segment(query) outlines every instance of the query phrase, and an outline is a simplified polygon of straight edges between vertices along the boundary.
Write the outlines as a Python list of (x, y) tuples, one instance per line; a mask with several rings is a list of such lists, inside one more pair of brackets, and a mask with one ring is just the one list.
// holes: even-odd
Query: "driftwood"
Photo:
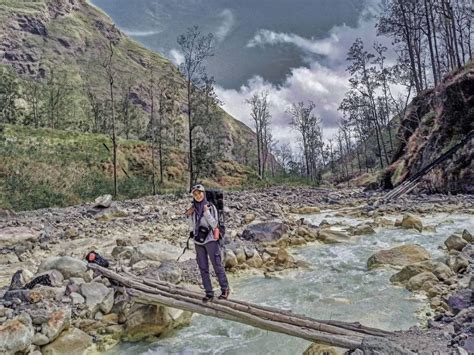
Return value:
[(93, 269), (109, 279), (125, 287), (128, 294), (133, 297), (136, 302), (147, 304), (159, 304), (201, 314), (234, 321), (268, 330), (282, 333), (320, 343), (350, 349), (360, 348), (364, 336), (368, 334), (380, 337), (384, 337), (392, 333), (377, 329), (364, 327), (357, 323), (349, 323), (337, 321), (321, 321), (300, 315), (270, 307), (261, 306), (238, 300), (217, 300), (213, 302), (202, 303), (202, 294), (183, 287), (160, 281), (143, 279), (129, 273), (122, 275), (94, 264), (89, 264), (89, 268)]

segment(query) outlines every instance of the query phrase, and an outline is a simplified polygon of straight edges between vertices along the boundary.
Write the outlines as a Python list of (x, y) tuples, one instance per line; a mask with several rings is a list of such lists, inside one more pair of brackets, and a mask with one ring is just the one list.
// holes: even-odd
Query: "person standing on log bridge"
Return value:
[(218, 241), (219, 237), (218, 218), (216, 206), (208, 203), (206, 197), (204, 185), (198, 184), (192, 187), (191, 192), (193, 198), (192, 205), (185, 213), (187, 217), (189, 225), (191, 229), (190, 233), (195, 245), (197, 263), (199, 268), (204, 288), (206, 293), (202, 300), (205, 302), (211, 301), (214, 297), (214, 293), (210, 277), (209, 268), (209, 258), (213, 266), (221, 289), (221, 294), (217, 299), (228, 299), (230, 290), (224, 267), (223, 267), (220, 248)]

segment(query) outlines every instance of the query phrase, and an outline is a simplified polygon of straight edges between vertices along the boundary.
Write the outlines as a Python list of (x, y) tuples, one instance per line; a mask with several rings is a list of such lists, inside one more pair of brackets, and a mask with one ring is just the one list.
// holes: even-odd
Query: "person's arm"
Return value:
[(211, 205), (211, 207), (210, 208), (206, 206), (204, 208), (204, 216), (208, 224), (211, 226), (212, 230), (214, 230), (218, 225), (217, 216), (217, 212), (215, 207)]

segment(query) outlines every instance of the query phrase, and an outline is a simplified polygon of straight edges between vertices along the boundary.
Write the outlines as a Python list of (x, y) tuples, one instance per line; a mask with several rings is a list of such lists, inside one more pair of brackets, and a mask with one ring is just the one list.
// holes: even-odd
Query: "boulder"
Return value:
[(263, 261), (259, 254), (257, 253), (255, 253), (252, 257), (246, 260), (246, 264), (251, 267), (258, 268), (262, 267)]
[(320, 212), (320, 208), (316, 206), (306, 206), (304, 207), (297, 207), (299, 208), (294, 207), (290, 208), (290, 212), (292, 213), (299, 214), (309, 214), (318, 213)]
[(288, 253), (286, 249), (282, 248), (280, 248), (275, 258), (275, 264), (278, 265), (282, 265), (284, 266), (294, 262), (294, 260), (292, 256)]
[(410, 278), (407, 284), (407, 289), (411, 291), (419, 290), (423, 288), (425, 282), (431, 282), (432, 285), (437, 283), (438, 279), (433, 273), (429, 272), (422, 272)]
[(461, 254), (459, 252), (458, 254), (450, 255), (448, 257), (448, 264), (451, 269), (454, 273), (462, 273), (466, 271), (469, 266), (469, 260)]
[(226, 248), (224, 256), (224, 264), (225, 268), (230, 269), (238, 265), (238, 260), (235, 254), (232, 250), (227, 250)]
[(62, 333), (55, 341), (45, 346), (41, 349), (43, 355), (82, 355), (86, 353), (87, 348), (92, 345), (92, 337), (86, 333), (81, 330), (74, 327), (72, 327)]
[(31, 318), (26, 314), (22, 314), (22, 315), (6, 321), (4, 324), (0, 325), (0, 354), (14, 354), (18, 352), (26, 351), (33, 341), (35, 332), (32, 323)]
[(352, 234), (357, 236), (362, 235), (368, 235), (377, 233), (374, 230), (370, 225), (364, 224), (356, 226), (352, 231)]
[(447, 264), (430, 260), (420, 262), (411, 264), (405, 266), (397, 273), (393, 275), (390, 279), (391, 282), (396, 283), (404, 283), (413, 277), (423, 272), (432, 272), (440, 281), (445, 281), (454, 276), (454, 274)]
[(0, 229), (0, 248), (13, 247), (29, 242), (37, 242), (41, 234), (41, 232), (25, 227), (5, 227)]
[(48, 275), (51, 282), (51, 286), (54, 287), (61, 287), (63, 283), (64, 279), (64, 278), (60, 271), (53, 269), (52, 270), (48, 270), (44, 272), (37, 275), (35, 276), (37, 277), (45, 275)]
[(47, 322), (42, 325), (41, 333), (47, 337), (50, 343), (51, 342), (56, 339), (64, 329), (66, 329), (70, 326), (71, 318), (71, 313), (70, 309), (61, 309), (51, 313), (50, 318)]
[(96, 198), (92, 207), (95, 208), (109, 208), (112, 202), (112, 195), (108, 194), (104, 195), (103, 195)]
[(419, 217), (412, 214), (405, 214), (403, 217), (401, 224), (401, 227), (405, 229), (415, 229), (419, 231), (421, 233), (423, 229), (423, 225), (421, 220)]
[(111, 255), (115, 258), (119, 258), (130, 259), (132, 256), (134, 249), (133, 247), (129, 246), (116, 246), (112, 249)]
[(80, 290), (82, 295), (86, 301), (86, 305), (93, 316), (99, 309), (106, 314), (110, 312), (113, 306), (114, 300), (114, 290), (107, 288), (104, 284), (96, 282), (91, 282), (89, 283), (85, 283), (80, 285)]
[(128, 341), (137, 341), (151, 337), (160, 335), (179, 326), (189, 324), (192, 314), (192, 313), (163, 306), (149, 305), (134, 304), (126, 318), (124, 339)]
[(474, 290), (470, 288), (466, 288), (458, 291), (454, 294), (450, 296), (448, 300), (448, 304), (453, 314), (457, 314), (461, 311), (474, 305)]
[(266, 222), (254, 224), (249, 226), (243, 231), (242, 236), (243, 239), (252, 241), (257, 242), (270, 242), (279, 240), (288, 230), (288, 226), (280, 222), (274, 222)]
[(378, 251), (369, 258), (367, 263), (368, 269), (384, 265), (396, 266), (400, 266), (402, 267), (406, 265), (430, 259), (430, 254), (422, 247), (418, 245), (414, 244), (407, 244), (398, 246), (391, 249)]
[(247, 213), (244, 217), (244, 223), (247, 224), (251, 223), (252, 222), (256, 219), (256, 215), (252, 213)]
[(462, 238), (469, 243), (474, 243), (474, 237), (470, 232), (465, 229), (462, 234)]
[[(182, 253), (182, 249), (164, 242), (154, 242), (152, 243), (146, 243), (135, 247), (132, 255), (130, 263), (132, 265), (144, 259), (162, 262), (167, 261), (172, 261), (176, 260), (178, 256)], [(181, 259), (186, 260), (193, 258), (192, 253), (185, 253)]]
[(38, 271), (40, 273), (50, 270), (56, 269), (67, 279), (71, 277), (81, 277), (87, 279), (91, 279), (87, 271), (87, 266), (85, 262), (81, 260), (68, 256), (63, 256), (61, 257), (51, 257), (43, 261), (40, 265)]
[(320, 240), (325, 243), (329, 244), (336, 243), (340, 243), (350, 241), (350, 237), (346, 234), (342, 232), (328, 229), (323, 229), (318, 231), (317, 236), (318, 234), (318, 240)]
[(346, 352), (346, 350), (342, 348), (319, 344), (317, 343), (312, 343), (303, 353), (303, 355), (344, 355)]
[(468, 242), (460, 236), (455, 234), (454, 234), (447, 238), (444, 243), (449, 251), (451, 250), (455, 250), (460, 251), (468, 244)]
[(176, 284), (180, 282), (182, 279), (182, 269), (174, 262), (164, 261), (158, 268), (156, 274), (158, 275), (159, 279), (160, 280)]

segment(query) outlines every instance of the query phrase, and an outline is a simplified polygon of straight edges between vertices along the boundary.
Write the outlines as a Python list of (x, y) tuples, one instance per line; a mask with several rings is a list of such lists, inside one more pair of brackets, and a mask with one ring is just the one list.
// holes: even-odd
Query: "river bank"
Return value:
[[(13, 244), (1, 246), (2, 270), (0, 276), (0, 282), (4, 293), (14, 272), (21, 268), (36, 274), (37, 267), (51, 256), (70, 256), (81, 260), (89, 250), (96, 250), (113, 262), (115, 266), (136, 273), (175, 282), (198, 284), (199, 280), (192, 252), (186, 252), (183, 257), (184, 261), (177, 264), (175, 260), (181, 253), (187, 234), (182, 212), (189, 203), (189, 196), (160, 196), (130, 201), (114, 202), (105, 208), (94, 208), (92, 204), (60, 209), (51, 209), (13, 214), (4, 211), (0, 227), (3, 233), (2, 240), (15, 239)], [(369, 228), (395, 228), (393, 216), (408, 212), (416, 213), (422, 220), (436, 212), (473, 214), (473, 199), (469, 196), (414, 196), (375, 210), (369, 204), (378, 196), (360, 191), (335, 191), (320, 189), (286, 188), (275, 188), (241, 193), (230, 193), (226, 195), (227, 226), (229, 233), (225, 263), (234, 275), (247, 275), (252, 269), (270, 278), (289, 268), (301, 269), (306, 263), (298, 260), (286, 252), (288, 248), (308, 243), (357, 242), (358, 236), (371, 233)], [(157, 311), (155, 315), (162, 318), (166, 314), (168, 321), (166, 325), (136, 316), (133, 323), (118, 319), (120, 312), (116, 313), (104, 305), (96, 310), (90, 308), (81, 288), (88, 288), (79, 284), (75, 292), (71, 292), (66, 296), (76, 293), (83, 296), (85, 307), (80, 307), (80, 302), (72, 305), (71, 328), (80, 330), (95, 337), (96, 350), (105, 350), (121, 339), (137, 340), (164, 333), (174, 327), (189, 323), (190, 315), (182, 312), (171, 314)], [(313, 214), (330, 209), (333, 217), (317, 221), (312, 221), (299, 213), (304, 212)], [(351, 219), (363, 218), (371, 222), (352, 226), (339, 225), (332, 218), (343, 218)], [(251, 228), (262, 223), (267, 227), (265, 236), (257, 236)], [(433, 310), (439, 315), (443, 306), (441, 301)], [(84, 276), (86, 284), (90, 285), (93, 275)], [(107, 337), (101, 337), (103, 328), (112, 333)], [(5, 323), (15, 315), (10, 313), (10, 317), (0, 317)], [(456, 282), (450, 292), (464, 284)], [(369, 207), (362, 209), (353, 208), (368, 203)], [(132, 314), (143, 314), (143, 310), (133, 310)], [(138, 326), (140, 322), (148, 324), (146, 328)], [(93, 318), (86, 327), (84, 320)], [(107, 283), (99, 279), (92, 282)], [(436, 227), (434, 222), (427, 230)], [(450, 319), (439, 318), (445, 323)], [(336, 234), (339, 228), (345, 231)], [(64, 302), (69, 307), (71, 302)], [(61, 332), (55, 335), (60, 338)]]

